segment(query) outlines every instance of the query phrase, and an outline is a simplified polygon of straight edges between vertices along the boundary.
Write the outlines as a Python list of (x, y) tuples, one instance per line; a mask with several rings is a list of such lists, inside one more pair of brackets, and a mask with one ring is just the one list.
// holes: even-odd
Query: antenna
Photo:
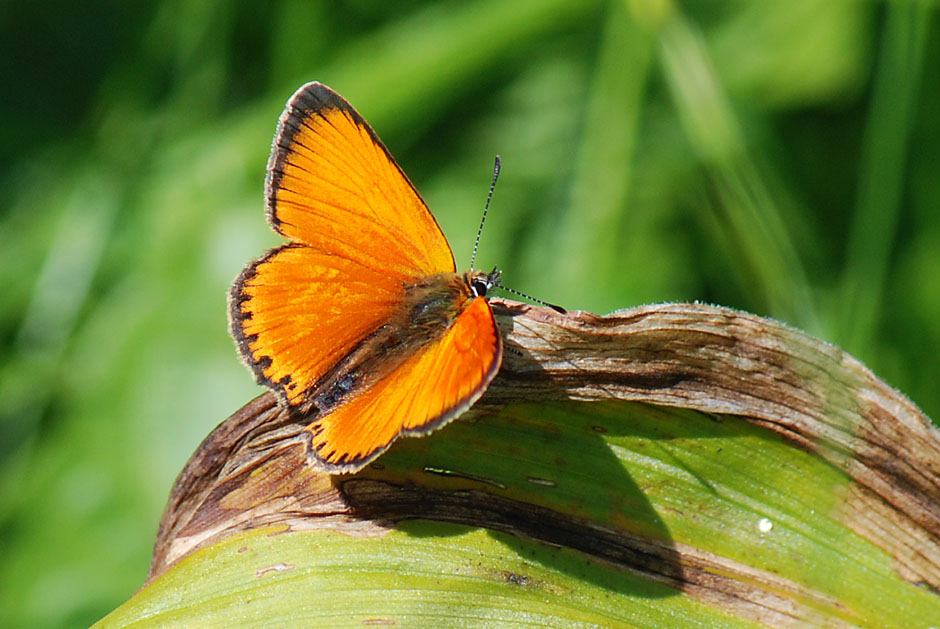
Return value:
[(487, 214), (494, 191), (495, 187), (500, 171), (500, 156), (496, 155), (495, 160), (493, 176), (490, 188), (487, 197), (483, 213), (476, 237), (471, 259), (470, 269), (473, 270), (476, 256)]
[[(494, 170), (491, 184), (484, 207), (483, 213), (476, 237), (471, 260), (470, 269), (472, 272), (482, 232), (500, 171), (500, 158), (498, 154), (495, 158)], [(561, 307), (538, 299), (514, 289), (505, 286), (500, 283), (498, 270), (494, 267), (493, 272), (491, 272), (488, 279), (493, 282), (491, 288), (505, 291), (523, 298), (540, 305), (548, 307), (563, 315), (568, 312)]]
[(563, 315), (568, 313), (565, 309), (557, 305), (549, 303), (512, 288), (497, 283), (493, 288), (505, 291), (531, 301), (537, 304), (548, 307)]

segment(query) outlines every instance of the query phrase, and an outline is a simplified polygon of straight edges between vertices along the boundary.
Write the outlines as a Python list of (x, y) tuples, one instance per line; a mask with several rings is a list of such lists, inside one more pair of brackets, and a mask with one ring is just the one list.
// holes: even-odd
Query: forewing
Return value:
[(406, 277), (417, 277), (455, 270), (453, 256), (442, 232), (422, 199), (368, 124), (342, 97), (320, 83), (310, 83), (300, 88), (290, 99), (280, 119), (268, 167), (266, 190), (269, 221), (276, 230), (292, 240), (352, 259), (374, 270)]
[(398, 436), (427, 434), (449, 422), (470, 407), (483, 393), (497, 372), (502, 359), (502, 341), (490, 308), (485, 299), (478, 297), (460, 314), (452, 326), (440, 339), (421, 349), (385, 377), (314, 422), (310, 427), (312, 452), (324, 468), (333, 472), (352, 472), (361, 468), (387, 449)]
[(304, 401), (304, 396), (325, 373), (345, 356), (362, 340), (390, 319), (401, 305), (403, 291), (401, 281), (355, 261), (298, 244), (287, 244), (270, 252), (247, 267), (233, 285), (230, 303), (230, 327), (244, 360), (254, 372), (259, 381), (275, 389), (289, 405), (295, 406)]

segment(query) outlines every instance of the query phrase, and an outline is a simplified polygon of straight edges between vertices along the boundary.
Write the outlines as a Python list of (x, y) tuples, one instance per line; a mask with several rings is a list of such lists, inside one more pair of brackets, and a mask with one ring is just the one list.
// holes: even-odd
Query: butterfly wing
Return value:
[(326, 371), (373, 331), (389, 320), (401, 305), (404, 284), (421, 277), (455, 270), (452, 252), (430, 211), (368, 124), (341, 96), (317, 82), (300, 87), (288, 102), (279, 121), (268, 166), (266, 197), (269, 223), (294, 243), (273, 250), (247, 267), (233, 285), (230, 302), (230, 326), (243, 357), (260, 382), (274, 388), (291, 407), (299, 405)]
[(484, 298), (476, 297), (467, 307), (443, 336), (432, 344), (411, 356), (396, 369), (371, 386), (366, 394), (354, 396), (307, 427), (311, 437), (311, 451), (325, 468), (333, 472), (354, 472), (385, 451), (394, 439), (401, 435), (420, 435), (427, 434), (452, 420), (471, 406), (484, 392), (498, 370), (502, 356), (502, 341), (491, 310)]
[(279, 122), (268, 166), (266, 190), (269, 223), (280, 233), (294, 241), (355, 260), (374, 269), (409, 277), (456, 271), (453, 256), (443, 233), (420, 196), (369, 125), (343, 98), (325, 86), (314, 82), (303, 86), (291, 97)]
[(245, 269), (233, 287), (230, 308), (231, 331), (245, 360), (255, 373), (259, 382), (275, 389), (289, 406), (298, 406), (308, 398), (310, 390), (328, 370), (347, 354), (364, 338), (389, 319), (401, 307), (401, 280), (344, 257), (319, 251), (308, 246), (291, 243), (272, 250)]

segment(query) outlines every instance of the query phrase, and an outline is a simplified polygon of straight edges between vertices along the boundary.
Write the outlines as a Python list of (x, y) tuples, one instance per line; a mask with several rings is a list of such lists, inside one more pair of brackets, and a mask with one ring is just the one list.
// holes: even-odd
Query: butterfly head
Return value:
[(485, 297), (489, 291), (500, 286), (500, 280), (501, 272), (495, 266), (492, 271), (488, 273), (483, 271), (468, 271), (467, 278), (471, 292), (474, 297)]

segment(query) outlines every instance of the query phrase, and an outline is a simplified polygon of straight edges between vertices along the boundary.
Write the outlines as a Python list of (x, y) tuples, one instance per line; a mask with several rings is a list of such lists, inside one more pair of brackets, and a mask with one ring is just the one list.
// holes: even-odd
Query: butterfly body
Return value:
[(276, 132), (265, 185), (269, 223), (290, 241), (249, 264), (231, 287), (230, 327), (243, 358), (259, 381), (272, 389), (291, 413), (310, 421), (305, 431), (314, 463), (333, 473), (357, 471), (380, 454), (400, 435), (425, 435), (455, 418), (480, 397), (500, 367), (503, 343), (484, 294), (498, 279), (498, 273), (471, 271), (457, 274), (449, 245), (423, 201), (371, 128), (345, 100), (321, 84), (311, 83), (300, 88), (288, 102)]
[(369, 335), (328, 372), (307, 394), (307, 399), (297, 405), (296, 411), (305, 415), (315, 410), (326, 414), (360, 389), (366, 389), (400, 367), (406, 360), (430, 344), (437, 343), (474, 299), (484, 299), (473, 286), (473, 282), (489, 282), (487, 274), (468, 272), (463, 274), (446, 273), (420, 278), (414, 282), (403, 285), (400, 311)]

